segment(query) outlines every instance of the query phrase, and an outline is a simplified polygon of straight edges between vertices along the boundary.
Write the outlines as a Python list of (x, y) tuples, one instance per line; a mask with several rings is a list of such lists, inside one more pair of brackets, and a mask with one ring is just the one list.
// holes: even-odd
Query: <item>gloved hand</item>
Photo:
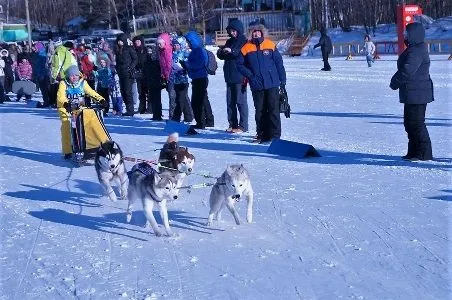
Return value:
[(281, 93), (287, 93), (285, 87), (285, 83), (281, 83), (279, 88)]
[(95, 64), (93, 67), (93, 71), (97, 71), (98, 69), (98, 68)]
[(161, 81), (161, 89), (166, 89), (168, 85), (168, 81), (162, 78)]
[(67, 112), (70, 112), (70, 103), (68, 102), (64, 102), (63, 104), (63, 108), (65, 108)]
[(186, 61), (182, 60), (179, 61), (179, 62), (181, 66), (184, 70), (187, 70)]
[(396, 85), (396, 81), (392, 80), (391, 79), (390, 85), (389, 85), (392, 90), (397, 90), (398, 88), (397, 83)]

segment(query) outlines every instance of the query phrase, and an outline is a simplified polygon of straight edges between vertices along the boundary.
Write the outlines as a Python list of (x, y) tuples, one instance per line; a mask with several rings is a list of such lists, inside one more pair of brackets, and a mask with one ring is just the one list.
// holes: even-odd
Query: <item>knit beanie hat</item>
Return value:
[(77, 66), (73, 65), (69, 67), (66, 71), (66, 77), (69, 78), (70, 76), (79, 75), (80, 73), (80, 72)]
[(63, 44), (61, 39), (57, 39), (59, 40), (56, 40), (54, 44), (55, 46), (56, 47), (61, 46)]

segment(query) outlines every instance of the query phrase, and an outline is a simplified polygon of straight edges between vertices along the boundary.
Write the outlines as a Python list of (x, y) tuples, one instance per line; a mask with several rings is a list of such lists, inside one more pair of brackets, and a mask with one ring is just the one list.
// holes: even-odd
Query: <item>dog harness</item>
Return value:
[[(139, 172), (143, 174), (145, 176), (151, 176), (156, 173), (156, 171), (152, 166), (145, 162), (141, 162), (141, 163), (134, 165), (131, 170), (127, 172), (127, 173), (129, 180), (130, 180), (133, 173), (135, 172)], [(155, 195), (152, 190), (149, 194), (153, 200), (157, 202), (161, 202), (163, 200), (158, 199), (156, 195)]]
[(141, 162), (141, 163), (134, 165), (130, 171), (128, 172), (127, 172), (129, 179), (133, 173), (137, 171), (141, 172), (144, 176), (149, 176), (153, 175), (156, 171), (152, 166), (145, 162)]

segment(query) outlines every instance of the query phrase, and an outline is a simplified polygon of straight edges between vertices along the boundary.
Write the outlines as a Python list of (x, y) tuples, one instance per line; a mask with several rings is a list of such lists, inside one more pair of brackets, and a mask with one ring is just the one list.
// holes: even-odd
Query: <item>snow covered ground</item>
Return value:
[[(221, 72), (210, 78), (209, 94), (215, 117), (215, 128), (193, 137), (182, 137), (180, 142), (196, 155), (195, 172), (219, 176), (229, 163), (243, 163), (251, 172), (255, 193), (254, 223), (237, 226), (226, 210), (221, 223), (213, 227), (205, 227), (208, 210), (209, 188), (195, 189), (190, 194), (182, 191), (180, 199), (168, 205), (174, 237), (157, 237), (143, 227), (145, 220), (141, 210), (137, 211), (131, 224), (125, 223), (126, 201), (111, 202), (103, 195), (92, 166), (74, 168), (60, 156), (60, 123), (55, 111), (30, 108), (21, 103), (6, 103), (0, 106), (0, 194), (0, 299), (367, 299), (446, 299), (451, 297), (450, 227), (452, 195), (450, 170), (452, 158), (451, 63), (446, 56), (432, 56), (431, 74), (434, 82), (436, 101), (427, 106), (427, 122), (433, 145), (435, 161), (414, 163), (401, 160), (406, 151), (407, 139), (403, 127), (403, 106), (398, 103), (398, 94), (388, 88), (390, 78), (396, 67), (396, 57), (385, 57), (370, 69), (360, 57), (350, 62), (340, 58), (331, 60), (333, 71), (329, 73), (319, 71), (323, 63), (318, 59), (286, 58), (285, 63), (288, 76), (287, 86), (292, 110), (291, 118), (282, 120), (283, 138), (312, 144), (323, 157), (302, 160), (266, 154), (267, 146), (248, 143), (255, 130), (253, 107), (249, 93), (250, 132), (241, 136), (224, 133), (226, 122), (225, 89)], [(164, 123), (135, 118), (131, 119), (105, 118), (108, 130), (127, 155), (147, 159), (156, 159), (167, 134), (162, 130)], [(192, 174), (187, 180), (191, 184), (211, 181)], [(245, 220), (245, 202), (237, 204), (241, 218)]]

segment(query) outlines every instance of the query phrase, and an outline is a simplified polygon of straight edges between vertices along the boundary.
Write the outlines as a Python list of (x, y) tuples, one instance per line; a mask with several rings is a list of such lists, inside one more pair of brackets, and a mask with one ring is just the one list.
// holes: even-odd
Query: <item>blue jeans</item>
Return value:
[(371, 67), (374, 62), (372, 55), (373, 54), (367, 54), (366, 56), (366, 60), (369, 68), (370, 67)]

